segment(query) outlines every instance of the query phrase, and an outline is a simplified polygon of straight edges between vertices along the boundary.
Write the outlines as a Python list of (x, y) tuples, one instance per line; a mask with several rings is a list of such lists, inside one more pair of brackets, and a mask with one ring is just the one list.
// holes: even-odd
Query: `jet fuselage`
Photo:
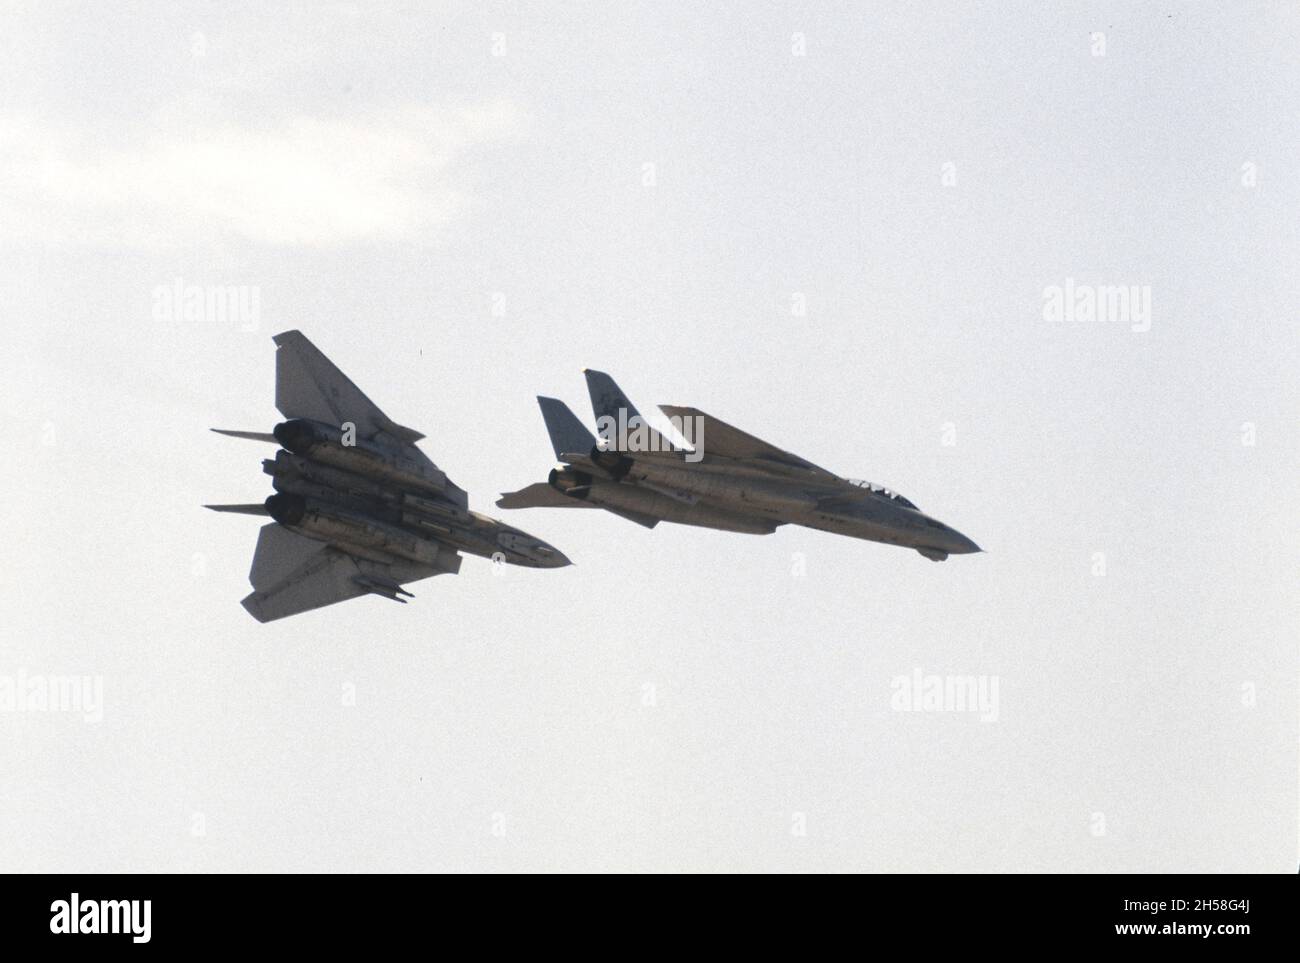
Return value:
[(468, 496), (416, 445), (425, 435), (392, 420), (298, 330), (275, 334), (275, 406), (285, 418), (271, 432), (215, 429), (219, 434), (280, 446), (274, 458), (263, 460), (263, 471), (272, 477), (274, 492), (263, 503), (207, 505), (215, 511), (270, 518), (259, 530), (248, 580), (254, 590), (240, 602), (257, 621), (269, 622), (371, 594), (400, 602), (411, 596), (405, 585), (442, 574), (458, 573), (463, 552), (505, 563), (534, 568), (558, 568), (570, 562), (549, 544), (513, 527), (468, 509)]
[(916, 549), (929, 557), (980, 551), (972, 540), (885, 490), (863, 487), (848, 480), (786, 467), (756, 467), (706, 455), (700, 460), (690, 463), (679, 453), (638, 454), (597, 450), (587, 457), (592, 474), (571, 469), (551, 472), (550, 484), (562, 493), (605, 507), (613, 506), (674, 522), (740, 532), (769, 533), (779, 524), (793, 524), (857, 538)]
[(262, 463), (276, 493), (265, 502), (272, 519), (307, 537), (363, 550), (366, 557), (388, 554), (407, 560), (432, 564), (440, 546), (515, 565), (538, 568), (559, 567), (570, 563), (564, 555), (543, 541), (503, 522), (467, 509), (464, 493), (443, 476), (443, 486), (435, 489), (428, 474), (414, 474), (409, 465), (374, 446), (350, 448), (327, 436), (313, 435), (308, 445), (281, 424), (273, 433), (279, 441), (285, 435), (297, 450), (282, 450)]

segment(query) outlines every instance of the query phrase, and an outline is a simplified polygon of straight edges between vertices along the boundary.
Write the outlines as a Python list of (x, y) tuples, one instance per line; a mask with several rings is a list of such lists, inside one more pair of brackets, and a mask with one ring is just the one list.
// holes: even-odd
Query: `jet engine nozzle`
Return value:
[(285, 449), (295, 454), (304, 454), (319, 440), (319, 434), (310, 423), (302, 419), (294, 419), (277, 424), (273, 429), (272, 433), (276, 441)]
[(306, 504), (305, 499), (298, 495), (283, 493), (277, 493), (268, 497), (264, 503), (267, 511), (274, 520), (281, 525), (292, 526), (299, 524), (302, 520), (306, 512)]
[(593, 480), (591, 475), (570, 469), (553, 469), (550, 473), (548, 480), (550, 486), (565, 494), (584, 499), (589, 492)]

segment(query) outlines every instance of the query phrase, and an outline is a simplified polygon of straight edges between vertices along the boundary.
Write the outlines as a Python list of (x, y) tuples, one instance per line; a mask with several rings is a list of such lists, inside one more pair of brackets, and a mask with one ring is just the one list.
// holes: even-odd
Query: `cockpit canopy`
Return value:
[(916, 505), (903, 496), (883, 486), (861, 479), (847, 479), (851, 484), (883, 496), (909, 509), (918, 510)]

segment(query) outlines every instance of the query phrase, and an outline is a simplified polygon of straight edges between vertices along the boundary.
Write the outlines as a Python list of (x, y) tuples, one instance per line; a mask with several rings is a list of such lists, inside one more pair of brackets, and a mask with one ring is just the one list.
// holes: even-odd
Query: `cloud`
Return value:
[(297, 116), (275, 125), (202, 124), (174, 112), (135, 138), (113, 143), (96, 131), (52, 128), (25, 118), (0, 118), (0, 242), (150, 246), (238, 237), (271, 245), (329, 246), (376, 240), (409, 240), (426, 236), (462, 211), (470, 199), (462, 163), (475, 148), (519, 136), (520, 118), (509, 104), (499, 102), (455, 109), (417, 107), (379, 112), (359, 120)]

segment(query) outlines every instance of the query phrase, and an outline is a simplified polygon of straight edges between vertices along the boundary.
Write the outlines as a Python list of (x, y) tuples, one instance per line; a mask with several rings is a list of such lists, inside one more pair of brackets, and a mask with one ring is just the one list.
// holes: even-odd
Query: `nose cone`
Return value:
[(530, 561), (535, 567), (544, 568), (555, 568), (564, 567), (572, 564), (570, 560), (562, 553), (547, 543), (538, 540), (528, 547), (526, 553)]
[(947, 551), (951, 554), (964, 554), (977, 553), (983, 550), (970, 539), (954, 529), (949, 528), (947, 539)]
[(569, 566), (573, 563), (562, 553), (548, 545), (539, 546), (539, 551), (545, 559), (542, 563), (541, 567), (550, 568), (556, 568)]
[(570, 560), (555, 548), (539, 538), (495, 520), (487, 520), (495, 534), (493, 541), (495, 548), (503, 555), (506, 562), (515, 565), (538, 568), (554, 568), (563, 567), (571, 564)]

